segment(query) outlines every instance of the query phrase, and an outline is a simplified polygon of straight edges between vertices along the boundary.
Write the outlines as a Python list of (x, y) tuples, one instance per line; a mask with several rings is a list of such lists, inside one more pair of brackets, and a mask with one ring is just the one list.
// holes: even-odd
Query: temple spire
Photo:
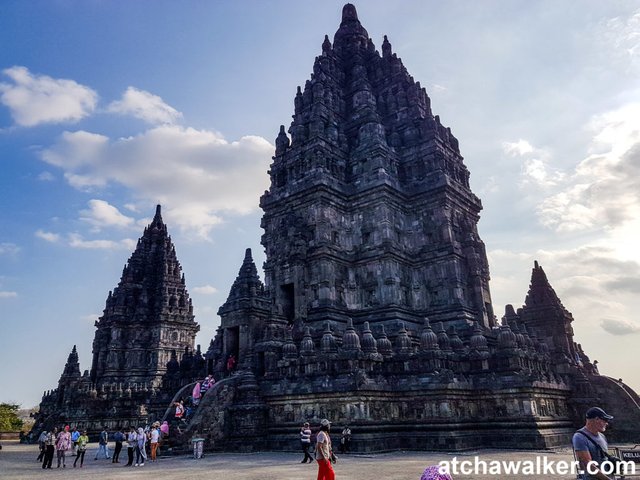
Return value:
[(554, 361), (559, 363), (566, 362), (573, 363), (577, 359), (573, 339), (574, 333), (571, 325), (573, 318), (571, 314), (562, 304), (556, 293), (550, 284), (542, 267), (536, 261), (532, 270), (531, 283), (523, 308), (518, 312), (521, 319), (526, 328), (535, 333), (548, 345)]
[(156, 207), (156, 211), (154, 217), (152, 221), (151, 226), (158, 225), (163, 225), (163, 222), (161, 214), (161, 206), (159, 203)]
[[(192, 347), (199, 327), (194, 320), (192, 305), (180, 263), (177, 258), (175, 247), (161, 216), (161, 206), (157, 205), (154, 217), (140, 238), (123, 271), (118, 285), (108, 297), (103, 314), (98, 321), (91, 372), (93, 382), (114, 381), (157, 382), (164, 373), (171, 347), (183, 352), (186, 346)], [(160, 341), (160, 333), (167, 319), (179, 324), (184, 334), (172, 338), (169, 345)], [(133, 338), (128, 336), (123, 329), (136, 328), (143, 326), (144, 333)], [(124, 354), (132, 348), (138, 349), (141, 353), (133, 357)]]
[(359, 23), (356, 7), (352, 4), (348, 3), (343, 6), (342, 15), (341, 26), (346, 24), (347, 22), (351, 22), (356, 21)]
[(80, 377), (81, 375), (79, 365), (79, 361), (78, 354), (76, 349), (76, 345), (74, 345), (69, 355), (63, 371), (62, 377)]
[(529, 290), (525, 300), (525, 306), (543, 306), (541, 305), (558, 306), (564, 308), (559, 298), (549, 282), (543, 268), (539, 265), (538, 261), (534, 261), (534, 267), (532, 271), (531, 281)]
[(219, 314), (230, 308), (238, 301), (242, 299), (247, 299), (264, 296), (264, 286), (258, 275), (257, 269), (253, 259), (251, 248), (246, 248), (244, 259), (237, 276), (231, 288), (225, 304), (220, 307)]

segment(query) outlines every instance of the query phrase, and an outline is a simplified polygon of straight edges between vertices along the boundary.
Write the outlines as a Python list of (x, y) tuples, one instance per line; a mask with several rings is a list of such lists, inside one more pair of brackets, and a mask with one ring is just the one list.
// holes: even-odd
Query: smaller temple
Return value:
[(94, 431), (105, 425), (114, 428), (124, 425), (146, 424), (150, 415), (161, 415), (175, 388), (181, 386), (185, 380), (203, 375), (207, 366), (199, 348), (194, 352), (195, 337), (200, 327), (194, 320), (192, 303), (187, 292), (185, 278), (158, 204), (153, 220), (144, 232), (123, 270), (120, 281), (115, 289), (108, 294), (103, 314), (95, 323), (97, 330), (94, 338), (91, 370), (81, 374), (75, 345), (69, 356), (57, 388), (44, 394), (35, 428), (56, 423), (60, 420)]

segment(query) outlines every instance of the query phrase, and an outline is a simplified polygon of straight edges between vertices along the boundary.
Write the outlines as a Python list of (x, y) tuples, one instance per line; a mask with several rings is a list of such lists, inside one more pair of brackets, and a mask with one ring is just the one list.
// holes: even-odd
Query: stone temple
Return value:
[[(142, 236), (97, 324), (91, 371), (81, 375), (74, 346), (57, 388), (44, 394), (38, 425), (64, 420), (95, 430), (105, 423), (110, 429), (169, 417), (171, 400), (187, 396), (195, 379), (210, 372), (220, 381), (203, 399), (176, 442), (186, 444), (193, 435), (205, 436), (209, 449), (293, 448), (297, 443), (296, 428), (302, 422), (330, 418), (337, 426), (351, 424), (354, 450), (426, 449), (457, 450), (487, 447), (545, 448), (566, 445), (587, 408), (597, 403), (620, 418), (610, 435), (614, 441), (631, 439), (640, 416), (640, 397), (627, 385), (602, 375), (574, 340), (573, 319), (552, 288), (542, 267), (535, 263), (524, 305), (516, 310), (508, 304), (499, 323), (491, 302), (487, 256), (477, 230), (482, 203), (469, 187), (469, 174), (452, 131), (433, 113), (427, 92), (411, 77), (385, 36), (379, 52), (359, 21), (354, 5), (346, 4), (332, 43), (326, 35), (309, 80), (295, 94), (293, 120), (287, 131), (281, 126), (270, 171), (271, 186), (260, 198), (265, 256), (263, 284), (248, 249), (226, 302), (219, 309), (221, 324), (205, 355), (194, 345), (197, 326), (176, 254), (159, 211)], [(238, 360), (234, 370), (225, 368), (231, 354)]]

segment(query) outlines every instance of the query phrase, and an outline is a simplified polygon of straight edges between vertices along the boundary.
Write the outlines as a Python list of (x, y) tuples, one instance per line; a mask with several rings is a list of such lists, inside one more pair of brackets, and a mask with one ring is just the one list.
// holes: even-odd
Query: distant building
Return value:
[(81, 374), (75, 345), (69, 356), (57, 388), (44, 394), (34, 430), (60, 422), (78, 424), (92, 431), (99, 431), (104, 424), (113, 429), (121, 425), (146, 423), (149, 415), (156, 409), (164, 410), (169, 399), (159, 394), (166, 372), (180, 371), (177, 355), (191, 362), (192, 369), (183, 372), (183, 378), (189, 379), (200, 375), (205, 370), (204, 359), (199, 351), (193, 352), (196, 334), (200, 328), (194, 319), (192, 303), (185, 286), (184, 276), (158, 205), (154, 219), (144, 232), (124, 269), (119, 284), (108, 296), (103, 314), (95, 324), (97, 329), (93, 343), (92, 369)]
[[(470, 190), (469, 176), (455, 137), (433, 112), (425, 89), (411, 77), (385, 37), (380, 54), (359, 21), (354, 5), (346, 4), (332, 44), (327, 36), (304, 89), (298, 88), (289, 136), (281, 126), (270, 171), (271, 185), (259, 201), (264, 212), (265, 284), (260, 279), (249, 249), (226, 301), (220, 308), (221, 325), (206, 354), (192, 353), (197, 327), (174, 250), (158, 213), (139, 243), (97, 326), (91, 375), (80, 376), (74, 349), (57, 389), (43, 397), (42, 417), (58, 413), (68, 420), (123, 423), (163, 417), (172, 397), (178, 398), (194, 378), (209, 372), (221, 381), (203, 399), (184, 429), (185, 440), (198, 431), (214, 449), (286, 448), (297, 440), (291, 432), (302, 422), (329, 418), (338, 425), (351, 425), (355, 451), (403, 449), (467, 449), (484, 447), (539, 448), (567, 445), (585, 410), (596, 403), (623, 419), (612, 435), (630, 439), (640, 418), (640, 398), (630, 388), (598, 374), (597, 368), (574, 340), (571, 315), (562, 304), (536, 261), (524, 306), (517, 311), (509, 304), (500, 323), (496, 321), (489, 289), (489, 269), (484, 245), (476, 230), (482, 203)], [(87, 400), (73, 399), (76, 391), (88, 392)]]

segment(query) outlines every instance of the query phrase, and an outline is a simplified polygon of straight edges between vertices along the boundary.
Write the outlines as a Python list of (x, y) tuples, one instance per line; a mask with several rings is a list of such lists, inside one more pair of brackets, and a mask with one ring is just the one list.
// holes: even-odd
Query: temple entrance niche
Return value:
[(263, 352), (258, 352), (257, 359), (256, 370), (256, 374), (260, 377), (264, 375), (265, 373), (265, 353)]
[(238, 359), (239, 349), (239, 345), (240, 329), (238, 326), (226, 328), (224, 332), (224, 354), (226, 359), (233, 354), (237, 360)]
[(281, 286), (282, 294), (282, 312), (286, 319), (289, 324), (293, 323), (295, 316), (295, 288), (293, 283), (289, 283)]

